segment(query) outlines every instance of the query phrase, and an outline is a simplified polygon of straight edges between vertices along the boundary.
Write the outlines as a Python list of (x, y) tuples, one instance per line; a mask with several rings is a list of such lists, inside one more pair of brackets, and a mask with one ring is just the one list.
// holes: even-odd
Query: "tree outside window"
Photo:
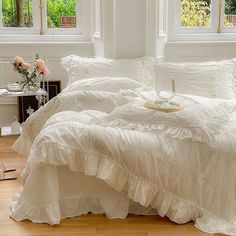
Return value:
[(225, 21), (224, 19), (225, 26), (229, 27), (230, 26), (236, 26), (236, 0), (225, 0)]
[[(180, 26), (183, 27), (210, 27), (211, 19), (211, 0), (181, 0), (181, 7), (180, 22)], [(232, 26), (236, 26), (236, 0), (225, 0), (224, 3), (225, 14), (224, 19), (224, 26), (228, 27)], [(218, 0), (213, 0), (216, 1)]]
[[(3, 27), (24, 27), (28, 28), (33, 27), (33, 13), (32, 0), (2, 0), (2, 23)], [(76, 28), (76, 0), (46, 0), (47, 16), (47, 28)]]
[(32, 19), (32, 0), (2, 0), (2, 17), (3, 15), (2, 23), (3, 27), (31, 27), (33, 26)]
[(210, 25), (211, 2), (212, 1), (202, 0), (181, 0), (181, 13), (180, 18), (181, 26), (184, 27), (209, 27)]

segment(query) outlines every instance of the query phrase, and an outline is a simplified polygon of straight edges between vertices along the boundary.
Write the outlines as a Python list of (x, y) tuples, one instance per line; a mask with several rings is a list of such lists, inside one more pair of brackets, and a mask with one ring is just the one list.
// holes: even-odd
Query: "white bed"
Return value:
[[(168, 216), (173, 222), (184, 223), (192, 220), (199, 229), (211, 233), (223, 233), (236, 235), (236, 158), (236, 101), (232, 99), (215, 99), (190, 95), (177, 94), (174, 99), (184, 105), (184, 111), (167, 114), (150, 110), (144, 107), (145, 99), (155, 99), (155, 93), (141, 83), (127, 78), (98, 77), (71, 82), (64, 91), (35, 113), (27, 120), (22, 133), (13, 147), (20, 153), (29, 156), (25, 169), (22, 174), (23, 187), (14, 197), (11, 204), (11, 217), (16, 220), (29, 219), (34, 222), (41, 223), (58, 224), (62, 218), (85, 214), (89, 212), (106, 214), (109, 218), (125, 218), (129, 212), (137, 214), (158, 214), (162, 216)], [(220, 92), (216, 86), (215, 91)]]

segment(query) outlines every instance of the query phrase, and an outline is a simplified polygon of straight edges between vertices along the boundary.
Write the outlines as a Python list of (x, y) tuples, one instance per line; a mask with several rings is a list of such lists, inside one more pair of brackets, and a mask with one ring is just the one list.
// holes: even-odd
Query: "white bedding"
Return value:
[[(236, 102), (180, 95), (176, 98), (191, 102), (189, 106), (181, 112), (166, 114), (152, 111), (143, 107), (144, 100), (138, 94), (147, 89), (141, 85), (131, 89), (126, 88), (122, 91), (110, 92), (108, 87), (104, 86), (104, 91), (96, 91), (95, 87), (86, 92), (86, 87), (73, 84), (66, 90), (31, 116), (26, 123), (22, 134), (17, 141), (14, 146), (17, 151), (29, 155), (26, 167), (22, 175), (24, 187), (14, 198), (11, 205), (11, 217), (17, 220), (29, 219), (35, 222), (45, 222), (51, 224), (58, 224), (61, 218), (83, 214), (90, 211), (96, 213), (104, 213), (111, 218), (123, 218), (130, 212), (141, 214), (154, 214), (165, 215), (177, 223), (183, 223), (193, 220), (198, 228), (206, 232), (215, 233), (224, 233), (236, 235), (236, 159)], [(153, 124), (158, 124), (165, 121), (167, 126), (156, 126), (153, 130)], [(176, 127), (178, 123), (178, 132), (172, 132)]]

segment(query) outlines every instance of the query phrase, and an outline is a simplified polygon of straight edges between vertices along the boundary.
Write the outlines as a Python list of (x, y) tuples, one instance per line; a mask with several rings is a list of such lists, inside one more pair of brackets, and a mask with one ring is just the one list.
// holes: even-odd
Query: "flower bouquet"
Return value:
[(14, 71), (18, 72), (21, 76), (21, 79), (19, 80), (19, 84), (22, 90), (25, 91), (32, 91), (30, 90), (37, 91), (40, 87), (40, 76), (47, 76), (49, 72), (48, 68), (45, 66), (45, 62), (41, 59), (39, 57), (37, 53), (36, 56), (35, 60), (32, 65), (29, 63), (24, 61), (22, 57), (18, 56), (16, 56), (13, 60)]

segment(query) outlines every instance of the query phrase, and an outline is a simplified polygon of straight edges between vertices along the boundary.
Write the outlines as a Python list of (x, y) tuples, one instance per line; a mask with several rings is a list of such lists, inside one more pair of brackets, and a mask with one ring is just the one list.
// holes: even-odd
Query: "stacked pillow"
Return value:
[(159, 90), (171, 90), (172, 80), (175, 80), (176, 90), (177, 93), (182, 93), (187, 94), (207, 97), (211, 98), (230, 99), (236, 99), (235, 76), (236, 60), (231, 60), (217, 61), (198, 63), (160, 63), (156, 65), (156, 73), (157, 77), (156, 84), (156, 88)]
[(94, 58), (89, 58), (72, 55), (62, 59), (62, 64), (64, 68), (68, 71), (69, 75), (69, 79), (68, 84), (70, 84), (76, 81), (83, 79), (99, 77), (125, 77), (130, 78), (143, 83), (148, 86), (153, 86), (155, 82), (153, 78), (155, 79), (155, 74), (154, 61), (152, 58), (148, 57), (133, 59), (116, 59)]

